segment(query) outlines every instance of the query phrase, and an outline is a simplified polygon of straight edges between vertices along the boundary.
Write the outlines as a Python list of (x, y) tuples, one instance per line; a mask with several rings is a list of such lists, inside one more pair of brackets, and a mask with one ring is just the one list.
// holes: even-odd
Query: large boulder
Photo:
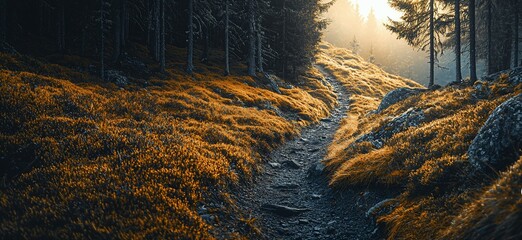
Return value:
[(472, 94), (474, 98), (479, 99), (487, 99), (491, 96), (492, 92), (490, 87), (489, 87), (487, 82), (481, 81), (477, 81), (473, 86), (474, 90), (475, 90)]
[(511, 84), (516, 85), (522, 83), (522, 67), (520, 67), (512, 70), (509, 75), (508, 80)]
[(371, 132), (360, 137), (355, 141), (357, 142), (369, 141), (375, 148), (382, 148), (384, 144), (384, 141), (390, 138), (397, 133), (404, 131), (413, 126), (418, 126), (425, 121), (425, 115), (423, 110), (418, 108), (410, 108), (405, 112), (400, 115), (393, 118), (387, 123), (376, 131), (375, 132)]
[(473, 141), (468, 150), (468, 155), (470, 163), (477, 169), (486, 170), (502, 170), (511, 165), (519, 159), (522, 146), (522, 93), (499, 105), (490, 116)]
[(417, 88), (400, 88), (393, 90), (386, 94), (380, 104), (377, 110), (377, 114), (383, 111), (392, 105), (407, 98), (411, 96), (419, 93), (426, 90), (418, 88)]
[(518, 67), (518, 68), (511, 69), (502, 71), (483, 77), (484, 80), (492, 82), (492, 81), (496, 81), (501, 78), (502, 75), (508, 75), (507, 82), (513, 85), (517, 85), (521, 83), (522, 83), (522, 67)]
[(129, 82), (127, 77), (125, 76), (123, 72), (115, 70), (108, 70), (106, 73), (107, 77), (106, 75), (108, 81), (113, 83), (120, 87), (124, 87), (124, 86), (128, 85)]

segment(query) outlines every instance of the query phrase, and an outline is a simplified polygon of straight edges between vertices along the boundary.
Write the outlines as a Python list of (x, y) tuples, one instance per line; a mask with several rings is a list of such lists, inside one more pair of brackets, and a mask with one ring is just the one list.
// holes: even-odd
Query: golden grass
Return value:
[(323, 42), (320, 47), (321, 49), (317, 57), (317, 63), (325, 67), (329, 72), (343, 83), (351, 94), (363, 96), (367, 98), (373, 98), (379, 102), (382, 97), (391, 90), (401, 87), (421, 87), (421, 85), (413, 81), (386, 72), (377, 66), (367, 62), (357, 55), (346, 49), (342, 48), (337, 48), (328, 43)]
[[(1, 55), (0, 59), (7, 63), (0, 72), (0, 155), (4, 165), (14, 172), (25, 171), (1, 189), (0, 200), (0, 238), (166, 238), (177, 239), (212, 238), (212, 225), (204, 221), (197, 212), (197, 206), (213, 199), (227, 202), (229, 187), (249, 179), (252, 173), (259, 169), (260, 156), (298, 133), (300, 128), (327, 116), (336, 102), (330, 87), (322, 84), (317, 72), (310, 71), (303, 86), (283, 90), (281, 95), (263, 88), (252, 78), (239, 76), (222, 77), (214, 68), (198, 65), (198, 73), (191, 77), (183, 74), (181, 70), (171, 70), (161, 79), (158, 75), (148, 80), (149, 87), (141, 88), (132, 84), (124, 89), (107, 83), (88, 82), (88, 76), (80, 81), (72, 80), (74, 76), (83, 74), (59, 65), (39, 69), (45, 64), (35, 60), (30, 67), (28, 57)], [(300, 118), (288, 119), (277, 115), (275, 108)], [(177, 65), (173, 52), (169, 66)], [(169, 51), (181, 51), (172, 47)]]
[[(321, 62), (352, 91), (354, 106), (336, 134), (336, 138), (329, 148), (328, 158), (326, 164), (331, 173), (331, 186), (337, 188), (346, 188), (357, 186), (397, 187), (403, 190), (397, 198), (398, 204), (393, 210), (378, 217), (378, 221), (386, 225), (388, 239), (478, 239), (509, 238), (516, 239), (521, 234), (515, 230), (520, 222), (520, 199), (522, 169), (520, 161), (507, 172), (501, 173), (497, 181), (486, 175), (471, 176), (472, 168), (467, 160), (466, 151), (479, 130), (495, 108), (508, 99), (522, 92), (522, 85), (512, 86), (507, 84), (505, 75), (493, 83), (479, 82), (491, 91), (488, 99), (478, 100), (472, 95), (476, 92), (473, 87), (450, 87), (439, 90), (423, 92), (391, 106), (382, 113), (367, 115), (368, 111), (375, 110), (384, 93), (401, 85), (397, 82), (375, 82), (376, 77), (366, 77), (366, 64), (362, 64), (347, 50), (333, 49), (328, 45), (321, 56)], [(412, 127), (391, 137), (381, 149), (375, 149), (370, 142), (354, 142), (359, 136), (382, 128), (393, 117), (399, 115), (412, 107), (423, 109), (426, 118), (424, 123), (417, 127)], [(415, 86), (407, 81), (403, 85)], [(329, 58), (330, 53), (338, 54)]]
[[(381, 99), (390, 91), (400, 87), (407, 87), (418, 88), (422, 86), (414, 81), (390, 74), (373, 64), (367, 62), (357, 55), (346, 49), (335, 47), (328, 43), (324, 42), (320, 46), (321, 50), (317, 57), (317, 63), (322, 66), (335, 77), (342, 82), (350, 94), (350, 107), (348, 113), (348, 117), (344, 119), (339, 130), (335, 134), (333, 144), (330, 145), (326, 159), (327, 168), (331, 170), (338, 168), (342, 162), (344, 162), (347, 156), (343, 152), (355, 139), (353, 137), (368, 129), (374, 121), (361, 121), (361, 119), (366, 118), (369, 111), (377, 109)], [(369, 118), (376, 120), (375, 116)]]
[(449, 228), (443, 231), (441, 235), (449, 239), (518, 239), (522, 238), (522, 233), (519, 228), (522, 221), (522, 158), (508, 170), (500, 174), (499, 179), (485, 189), (476, 199), (465, 205), (457, 217), (452, 222)]

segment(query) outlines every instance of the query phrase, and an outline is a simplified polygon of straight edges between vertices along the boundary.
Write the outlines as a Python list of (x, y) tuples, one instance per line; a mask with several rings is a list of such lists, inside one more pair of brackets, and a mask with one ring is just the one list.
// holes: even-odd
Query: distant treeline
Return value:
[(323, 30), (328, 22), (320, 16), (332, 4), (319, 0), (88, 0), (78, 1), (56, 0), (0, 0), (0, 42), (4, 41), (12, 45), (23, 53), (49, 54), (54, 52), (81, 55), (95, 59), (99, 59), (102, 78), (104, 63), (110, 61), (114, 63), (119, 62), (129, 41), (140, 43), (147, 46), (150, 54), (159, 64), (162, 71), (165, 70), (165, 45), (170, 44), (187, 48), (186, 71), (190, 73), (194, 70), (194, 45), (202, 50), (201, 61), (207, 61), (210, 47), (224, 49), (223, 66), (225, 74), (230, 74), (230, 58), (247, 63), (249, 75), (269, 69), (289, 78), (297, 75), (311, 63)]
[(522, 12), (522, 0), (428, 0), (424, 1), (412, 0), (389, 0), (391, 6), (404, 13), (399, 21), (392, 21), (386, 26), (392, 31), (398, 34), (399, 38), (404, 39), (411, 45), (420, 49), (429, 51), (431, 70), (430, 85), (434, 85), (434, 68), (436, 61), (436, 57), (446, 49), (453, 49), (456, 54), (456, 81), (460, 81), (462, 77), (461, 70), (461, 56), (463, 46), (468, 46), (470, 57), (470, 74), (472, 82), (477, 79), (476, 70), (477, 59), (487, 60), (487, 72), (492, 73), (518, 66), (520, 66), (519, 45), (520, 16)]

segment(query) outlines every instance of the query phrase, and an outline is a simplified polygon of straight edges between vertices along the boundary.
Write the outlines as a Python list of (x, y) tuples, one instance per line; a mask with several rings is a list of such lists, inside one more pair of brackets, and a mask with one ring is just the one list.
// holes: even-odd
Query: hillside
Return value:
[[(328, 147), (332, 141), (341, 142), (346, 141), (343, 136), (334, 133), (340, 128), (348, 130), (350, 122), (358, 122), (365, 115), (355, 116), (355, 112), (362, 112), (367, 108), (371, 108), (388, 91), (399, 87), (420, 86), (412, 81), (389, 74), (372, 64), (368, 63), (348, 50), (336, 48), (327, 43), (322, 43), (315, 67), (319, 70), (331, 85), (339, 103), (327, 118), (321, 119), (320, 123), (309, 126), (300, 133), (300, 137), (291, 140), (265, 157), (264, 171), (256, 177), (253, 183), (240, 189), (235, 196), (239, 207), (251, 218), (257, 234), (249, 237), (256, 239), (373, 239), (382, 236), (373, 220), (365, 216), (367, 210), (389, 195), (387, 190), (365, 194), (365, 189), (352, 188), (337, 192), (328, 186), (328, 180), (321, 162), (326, 156)], [(351, 117), (346, 119), (347, 113)]]
[[(248, 183), (251, 176), (257, 172), (263, 155), (297, 134), (301, 128), (311, 124), (328, 115), (336, 102), (330, 87), (323, 84), (322, 77), (317, 71), (312, 70), (297, 83), (286, 83), (280, 80), (281, 94), (274, 92), (259, 78), (236, 76), (223, 77), (221, 67), (215, 67), (221, 58), (220, 53), (213, 53), (209, 64), (196, 64), (197, 73), (188, 75), (181, 71), (183, 50), (168, 46), (167, 55), (168, 73), (154, 73), (158, 63), (147, 62), (144, 47), (135, 44), (129, 54), (144, 62), (138, 65), (150, 72), (148, 77), (142, 78), (146, 71), (135, 73), (126, 69), (124, 81), (116, 81), (120, 86), (99, 79), (88, 71), (91, 61), (74, 56), (59, 55), (38, 59), (17, 54), (0, 53), (0, 155), (3, 178), (0, 197), (0, 239), (79, 238), (213, 238), (213, 226), (205, 218), (202, 207), (224, 219), (230, 218), (240, 227), (247, 228), (248, 219), (238, 218), (230, 198), (231, 187)], [(240, 65), (233, 71), (244, 72), (246, 67)], [(221, 229), (232, 235), (233, 230)]]
[[(334, 142), (329, 148), (328, 155), (328, 159), (337, 159), (340, 161), (345, 161), (345, 157), (341, 155), (343, 150), (353, 141), (353, 137), (366, 128), (364, 119), (366, 118), (368, 112), (376, 109), (382, 99), (388, 92), (401, 87), (418, 88), (423, 88), (421, 85), (413, 81), (386, 72), (373, 64), (366, 62), (359, 56), (344, 48), (338, 48), (328, 43), (322, 43), (317, 63), (343, 83), (350, 95), (350, 106), (348, 116), (344, 119), (342, 124), (335, 137)], [(329, 161), (329, 167), (333, 165), (333, 161)]]
[(44, 0), (0, 0), (0, 239), (331, 239), (522, 239), (522, 115), (521, 0), (504, 1), (336, 0), (216, 0), (109, 0), (87, 1)]
[[(273, 76), (246, 77), (246, 66), (237, 63), (233, 70), (237, 75), (224, 76), (219, 65), (223, 53), (213, 51), (207, 64), (197, 63), (194, 75), (183, 72), (183, 49), (169, 46), (167, 50), (167, 72), (160, 73), (158, 64), (148, 58), (145, 47), (134, 43), (128, 50), (133, 59), (110, 71), (110, 81), (103, 81), (91, 70), (92, 60), (71, 55), (55, 55), (36, 57), (14, 53), (0, 53), (0, 153), (2, 181), (0, 199), (0, 238), (68, 238), (159, 238), (192, 239), (233, 238), (275, 238), (334, 239), (346, 237), (365, 239), (435, 239), (518, 238), (517, 225), (521, 220), (522, 160), (520, 156), (520, 103), (522, 70), (518, 69), (493, 75), (472, 85), (466, 82), (439, 88), (427, 89), (413, 81), (386, 72), (349, 51), (324, 42), (320, 46), (315, 65), (295, 81), (285, 81)], [(278, 83), (279, 94), (270, 81)]]
[[(345, 50), (324, 46), (319, 62), (342, 82), (352, 93), (349, 114), (336, 134), (335, 141), (330, 145), (325, 163), (330, 174), (330, 185), (339, 190), (364, 187), (374, 190), (391, 189), (396, 191), (396, 196), (385, 200), (368, 210), (368, 214), (375, 215), (378, 222), (385, 224), (387, 239), (518, 239), (521, 235), (517, 228), (522, 220), (522, 213), (520, 193), (522, 175), (520, 153), (520, 94), (522, 90), (520, 69), (491, 76), (472, 85), (468, 83), (455, 84), (439, 89), (401, 89), (387, 95), (384, 103), (379, 104), (388, 91), (401, 86), (420, 87), (406, 80), (400, 80), (392, 76), (375, 77), (361, 74), (367, 66), (361, 65)], [(485, 163), (474, 159), (486, 159), (491, 162)]]

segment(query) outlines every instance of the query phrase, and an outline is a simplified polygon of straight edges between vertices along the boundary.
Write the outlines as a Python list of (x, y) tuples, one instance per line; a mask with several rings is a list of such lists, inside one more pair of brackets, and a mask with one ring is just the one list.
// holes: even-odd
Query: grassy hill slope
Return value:
[[(131, 76), (131, 83), (123, 88), (106, 82), (83, 70), (97, 63), (74, 56), (52, 56), (43, 61), (20, 55), (0, 54), (0, 158), (3, 178), (0, 197), (0, 238), (101, 238), (167, 238), (174, 239), (213, 238), (212, 223), (204, 218), (201, 206), (208, 205), (204, 210), (224, 219), (235, 214), (229, 195), (231, 186), (248, 182), (252, 173), (256, 171), (262, 155), (298, 133), (301, 128), (327, 116), (335, 104), (335, 97), (329, 86), (324, 85), (320, 74), (312, 70), (293, 87), (281, 88), (282, 95), (271, 91), (257, 79), (241, 76), (222, 77), (219, 62), (220, 56), (217, 52), (208, 65), (198, 64), (196, 73), (191, 77), (182, 71), (183, 50), (169, 47), (167, 56), (169, 71), (163, 74), (153, 72), (159, 66), (148, 59), (142, 46), (133, 46), (135, 56), (144, 61), (151, 74), (145, 78)], [(240, 227), (247, 227), (249, 219), (233, 218)], [(233, 71), (244, 72), (245, 67), (240, 65)]]
[[(386, 225), (388, 239), (471, 239), (516, 238), (521, 235), (516, 226), (521, 220), (522, 208), (520, 194), (522, 187), (521, 159), (507, 171), (498, 173), (494, 176), (483, 174), (474, 175), (466, 153), (472, 141), (489, 116), (496, 107), (510, 98), (522, 92), (521, 84), (515, 86), (506, 82), (508, 75), (501, 75), (500, 79), (492, 82), (479, 82), (481, 88), (464, 84), (422, 92), (397, 103), (380, 113), (368, 112), (375, 109), (384, 93), (399, 85), (418, 86), (408, 81), (402, 81), (388, 75), (379, 73), (372, 77), (365, 76), (360, 70), (365, 67), (354, 63), (354, 55), (345, 50), (325, 46), (320, 62), (352, 91), (354, 104), (329, 150), (329, 157), (325, 161), (331, 174), (331, 186), (337, 188), (349, 188), (355, 186), (398, 189), (399, 194), (396, 198), (386, 202), (377, 213), (377, 220)], [(411, 108), (422, 109), (425, 118), (422, 123), (395, 134), (379, 148), (368, 141), (356, 141), (363, 135), (383, 129), (393, 118), (402, 114)], [(483, 91), (488, 92), (487, 97), (476, 97)]]
[(328, 163), (327, 167), (331, 169), (335, 168), (347, 158), (344, 154), (343, 150), (355, 140), (354, 137), (358, 135), (363, 131), (371, 127), (370, 121), (364, 121), (368, 112), (376, 109), (384, 95), (390, 91), (401, 87), (422, 88), (422, 86), (414, 81), (397, 76), (386, 72), (377, 66), (366, 61), (359, 56), (344, 48), (338, 48), (324, 41), (321, 46), (321, 50), (318, 56), (317, 63), (343, 83), (350, 94), (350, 107), (348, 117), (343, 120), (341, 127), (337, 132), (333, 143), (328, 150)]

